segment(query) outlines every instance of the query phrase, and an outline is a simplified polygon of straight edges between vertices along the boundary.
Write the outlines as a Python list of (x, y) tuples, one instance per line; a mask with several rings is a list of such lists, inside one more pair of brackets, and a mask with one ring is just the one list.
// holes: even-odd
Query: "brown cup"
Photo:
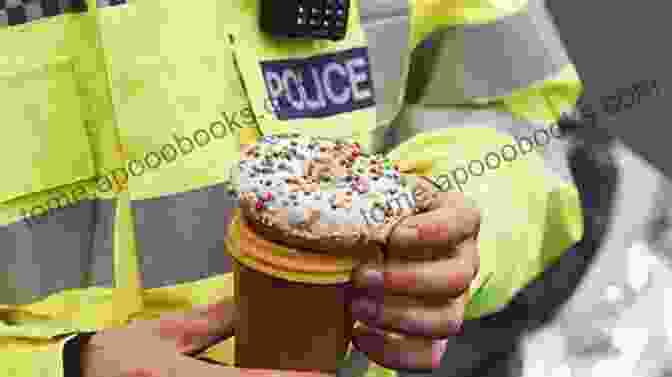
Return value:
[[(328, 285), (297, 283), (274, 277), (262, 272), (257, 271), (235, 262), (234, 270), (235, 278), (235, 295), (237, 304), (238, 318), (235, 336), (235, 362), (237, 367), (285, 370), (315, 371), (334, 374), (345, 357), (351, 339), (354, 322), (348, 310), (350, 283)], [(259, 236), (241, 221), (240, 228), (241, 236), (240, 248), (259, 247), (269, 241), (254, 242)]]

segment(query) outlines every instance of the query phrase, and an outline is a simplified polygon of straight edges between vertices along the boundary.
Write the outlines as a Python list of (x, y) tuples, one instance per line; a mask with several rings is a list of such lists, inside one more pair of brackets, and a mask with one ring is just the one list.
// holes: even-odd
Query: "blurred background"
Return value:
[(575, 180), (582, 193), (588, 237), (545, 277), (538, 294), (530, 294), (528, 300), (532, 305), (534, 297), (567, 291), (567, 301), (554, 303), (542, 300), (555, 314), (521, 336), (520, 375), (527, 377), (538, 376), (620, 376), (653, 377), (672, 376), (672, 180), (672, 159), (669, 152), (667, 122), (669, 107), (665, 94), (669, 75), (670, 57), (659, 48), (666, 38), (664, 30), (669, 7), (667, 3), (648, 0), (637, 2), (622, 2), (559, 0), (545, 0), (568, 53), (582, 79), (585, 90), (581, 102), (604, 108), (604, 98), (643, 80), (656, 80), (661, 88), (659, 96), (644, 98), (633, 106), (623, 106), (618, 112), (601, 115), (588, 131), (574, 131), (576, 149), (571, 162)]
[[(577, 246), (577, 250), (585, 254), (578, 256), (574, 255), (564, 262), (564, 270), (571, 273), (572, 268), (585, 271), (574, 293), (557, 311), (556, 317), (541, 327), (522, 336), (522, 376), (648, 376), (653, 377), (672, 376), (672, 271), (670, 267), (672, 240), (672, 186), (670, 180), (620, 141), (604, 137), (596, 143), (610, 154), (613, 168), (605, 168), (606, 174), (597, 174), (591, 179), (588, 175), (577, 174), (577, 178), (586, 180), (581, 185), (589, 191), (609, 195), (606, 191), (613, 190), (613, 201), (609, 209), (595, 210), (593, 222), (605, 222), (603, 234), (597, 234), (600, 239)], [(563, 285), (563, 277), (559, 275), (555, 279), (551, 277), (549, 292)], [(606, 175), (614, 173), (618, 169), (618, 180), (604, 179)], [(600, 198), (587, 197), (587, 206), (599, 202)], [(587, 147), (595, 146), (593, 138)]]

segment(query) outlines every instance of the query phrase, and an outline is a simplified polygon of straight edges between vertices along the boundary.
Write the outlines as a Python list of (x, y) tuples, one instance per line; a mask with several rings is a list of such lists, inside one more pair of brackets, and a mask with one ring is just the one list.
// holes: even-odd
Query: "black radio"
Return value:
[(260, 24), (263, 31), (277, 37), (290, 38), (321, 39), (327, 39), (336, 41), (344, 38), (346, 34), (348, 21), (350, 0), (261, 0), (260, 8)]

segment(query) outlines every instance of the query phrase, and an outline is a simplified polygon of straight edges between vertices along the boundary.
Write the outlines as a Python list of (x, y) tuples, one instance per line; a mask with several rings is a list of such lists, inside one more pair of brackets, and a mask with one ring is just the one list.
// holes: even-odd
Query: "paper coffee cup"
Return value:
[[(300, 281), (311, 273), (304, 268), (310, 264), (296, 262), (293, 268), (305, 271), (297, 271), (289, 268), (282, 275), (280, 263), (264, 263), (258, 255), (269, 256), (282, 246), (261, 238), (238, 215), (233, 225), (238, 227), (238, 250), (233, 253), (235, 258), (235, 296), (237, 304), (238, 318), (235, 336), (235, 361), (237, 367), (288, 370), (315, 371), (334, 374), (347, 355), (354, 323), (348, 308), (350, 290), (349, 275), (354, 265), (323, 264), (322, 271), (315, 271), (315, 282)], [(311, 253), (303, 252), (310, 257)]]

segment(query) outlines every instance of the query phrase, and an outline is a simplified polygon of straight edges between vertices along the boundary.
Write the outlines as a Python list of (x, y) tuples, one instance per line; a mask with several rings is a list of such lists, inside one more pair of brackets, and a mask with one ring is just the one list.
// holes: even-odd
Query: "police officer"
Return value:
[[(0, 62), (0, 98), (11, 103), (3, 112), (8, 142), (1, 150), (7, 177), (0, 186), (0, 236), (5, 280), (1, 286), (1, 367), (10, 375), (62, 376), (82, 372), (83, 376), (223, 374), (223, 369), (179, 354), (231, 363), (231, 341), (221, 342), (233, 329), (231, 265), (222, 249), (233, 202), (226, 200), (226, 182), (241, 145), (254, 135), (293, 131), (315, 135), (354, 138), (367, 152), (386, 152), (394, 159), (426, 162), (409, 167), (433, 180), (453, 205), (408, 220), (391, 239), (391, 250), (427, 248), (410, 229), (424, 222), (447, 224), (450, 229), (434, 246), (432, 261), (403, 265), (393, 260), (382, 266), (365, 266), (353, 275), (358, 287), (384, 289), (385, 298), (377, 302), (363, 294), (352, 309), (365, 326), (355, 337), (356, 350), (349, 355), (352, 374), (375, 373), (383, 367), (416, 370), (436, 367), (445, 351), (446, 337), (456, 333), (461, 320), (499, 311), (518, 290), (582, 236), (579, 198), (564, 161), (563, 142), (554, 121), (573, 106), (582, 87), (549, 23), (540, 2), (494, 1), (459, 4), (447, 1), (352, 1), (346, 39), (289, 41), (271, 37), (260, 30), (258, 1), (187, 3), (175, 1), (74, 1), (60, 2), (5, 1), (0, 15), (3, 58)], [(468, 197), (485, 213), (482, 226), (476, 211)], [(403, 333), (405, 338), (391, 337), (385, 330)]]

